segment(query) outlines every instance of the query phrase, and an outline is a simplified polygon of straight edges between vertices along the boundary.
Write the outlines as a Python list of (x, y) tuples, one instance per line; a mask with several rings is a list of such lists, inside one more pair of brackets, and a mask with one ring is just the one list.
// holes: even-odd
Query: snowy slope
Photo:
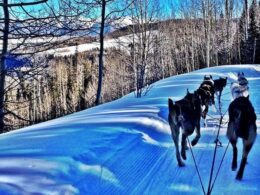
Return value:
[[(250, 97), (259, 118), (260, 108), (260, 66), (247, 65), (243, 66), (224, 66), (200, 70), (189, 74), (180, 75), (156, 82), (147, 96), (137, 100), (132, 93), (116, 101), (102, 105), (64, 117), (5, 134), (0, 135), (0, 194), (125, 194), (203, 194), (190, 152), (187, 153), (186, 167), (178, 168), (175, 156), (175, 150), (170, 136), (170, 132), (167, 120), (167, 103), (168, 97), (178, 100), (184, 96), (188, 87), (191, 91), (195, 90), (201, 82), (204, 74), (212, 74), (215, 79), (222, 75), (231, 78), (239, 71), (243, 71), (249, 80)], [(231, 147), (229, 148), (220, 173), (216, 181), (212, 194), (260, 194), (260, 170), (260, 142), (258, 137), (250, 154), (244, 175), (244, 179), (240, 182), (235, 180), (235, 172), (231, 172)], [(214, 148), (213, 142), (217, 131), (213, 120), (209, 120), (209, 129), (202, 128), (202, 136), (198, 144), (193, 149), (200, 171), (205, 188), (207, 187)], [(230, 103), (230, 81), (223, 93), (222, 103), (224, 112)], [(221, 133), (221, 140), (226, 147), (227, 141), (225, 134), (226, 128), (222, 128)], [(218, 165), (225, 147), (219, 149), (215, 165)], [(239, 142), (239, 162), (241, 157), (241, 142)], [(217, 117), (217, 113), (209, 112), (212, 116)], [(260, 125), (258, 121), (258, 129)]]
[[(52, 49), (42, 52), (43, 54), (47, 54), (57, 56), (64, 56), (73, 55), (77, 52), (79, 52), (79, 53), (87, 51), (101, 47), (99, 41), (96, 41), (91, 43), (80, 44), (76, 46), (61, 47), (61, 48)], [(108, 38), (104, 40), (104, 47), (105, 49), (112, 48), (122, 49), (128, 51), (129, 49), (129, 45), (131, 42), (132, 44), (133, 36), (137, 43), (138, 42), (141, 40), (138, 40), (140, 36), (138, 35), (128, 34), (130, 35), (121, 36), (117, 38)], [(159, 31), (155, 30), (148, 33), (151, 33), (150, 39), (151, 38), (152, 40), (153, 36), (151, 35), (156, 35), (158, 32)]]

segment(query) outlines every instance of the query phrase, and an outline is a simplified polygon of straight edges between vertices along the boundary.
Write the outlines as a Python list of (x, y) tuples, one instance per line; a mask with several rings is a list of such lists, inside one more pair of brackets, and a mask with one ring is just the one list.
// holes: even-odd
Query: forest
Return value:
[[(135, 93), (136, 98), (143, 98), (152, 88), (154, 82), (171, 76), (181, 74), (208, 67), (232, 64), (260, 64), (260, 0), (171, 0), (167, 1), (153, 0), (65, 0), (58, 1), (46, 0), (33, 0), (29, 1), (15, 0), (1, 0), (0, 5), (0, 46), (1, 50), (0, 77), (0, 129), (1, 133), (56, 118), (117, 99), (131, 92)], [(76, 48), (71, 53), (70, 47)]]

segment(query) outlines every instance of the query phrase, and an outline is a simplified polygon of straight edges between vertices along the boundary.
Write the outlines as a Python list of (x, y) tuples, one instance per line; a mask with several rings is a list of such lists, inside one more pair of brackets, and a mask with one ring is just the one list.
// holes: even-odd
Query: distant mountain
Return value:
[[(105, 27), (104, 31), (105, 35), (109, 34), (113, 32), (121, 29), (128, 26), (133, 24), (131, 17), (127, 16), (126, 17), (122, 17), (118, 19), (114, 19), (114, 20), (111, 19), (107, 21), (106, 20)], [(97, 36), (99, 34), (101, 23), (100, 18), (97, 22), (93, 23), (93, 24), (90, 29), (91, 29), (92, 32), (91, 33), (92, 36)]]

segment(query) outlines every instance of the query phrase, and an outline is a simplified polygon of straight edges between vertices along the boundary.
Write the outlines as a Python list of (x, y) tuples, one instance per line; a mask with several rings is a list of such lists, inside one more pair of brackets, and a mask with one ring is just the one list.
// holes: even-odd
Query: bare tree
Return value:
[(232, 27), (230, 26), (233, 18), (232, 16), (233, 14), (234, 3), (233, 0), (225, 0), (225, 12), (226, 28), (226, 56), (227, 64), (230, 64), (231, 62), (231, 56), (229, 44), (230, 42), (230, 35), (231, 37), (230, 32)]
[(130, 49), (131, 49), (132, 59), (133, 64), (135, 73), (136, 91), (136, 96), (141, 97), (145, 89), (145, 85), (148, 84), (146, 81), (149, 69), (149, 66), (151, 66), (151, 59), (152, 51), (154, 47), (154, 42), (156, 34), (156, 22), (158, 18), (159, 9), (160, 9), (158, 1), (139, 0), (135, 0), (131, 8), (131, 12), (133, 23), (132, 29), (133, 37)]
[[(106, 25), (110, 25), (111, 19), (114, 20), (112, 21), (118, 20), (122, 17), (124, 13), (131, 4), (132, 2), (125, 4), (123, 4), (116, 0), (96, 0), (97, 5), (101, 8), (101, 19), (100, 23), (99, 40), (100, 44), (99, 53), (99, 70), (98, 83), (97, 94), (95, 102), (97, 106), (100, 102), (102, 91), (103, 70), (104, 66), (104, 31), (106, 27)], [(107, 13), (106, 11), (109, 7), (109, 12)]]
[(8, 0), (2, 0), (4, 1), (0, 5), (3, 9), (4, 15), (4, 24), (2, 40), (2, 50), (1, 54), (0, 73), (0, 132), (2, 133), (4, 130), (4, 116), (6, 113), (4, 102), (5, 94), (5, 90), (6, 70), (6, 61), (8, 54), (8, 44), (10, 29), (10, 14), (9, 9), (15, 7), (23, 7), (35, 5), (47, 2), (47, 0), (42, 0), (33, 2), (29, 2), (23, 3), (24, 2), (18, 3), (9, 3)]
[(103, 62), (104, 48), (104, 30), (105, 26), (106, 8), (106, 4), (110, 1), (104, 0), (102, 0), (98, 3), (101, 3), (101, 18), (100, 31), (99, 35), (100, 39), (99, 59), (99, 69), (98, 86), (96, 100), (96, 105), (98, 105), (100, 101), (101, 92), (102, 88), (103, 71), (103, 67), (104, 61)]
[(204, 25), (205, 36), (206, 48), (205, 57), (206, 55), (206, 67), (209, 67), (210, 65), (210, 53), (211, 35), (211, 31), (212, 25), (211, 21), (212, 15), (212, 4), (210, 0), (202, 0), (201, 2), (202, 10)]
[[(87, 9), (74, 10), (71, 12), (65, 12), (70, 8), (70, 4), (67, 4), (62, 1), (59, 2), (60, 4), (59, 10), (49, 4), (47, 0), (41, 0), (29, 2), (11, 3), (7, 0), (0, 4), (3, 9), (4, 14), (0, 21), (0, 25), (3, 25), (3, 30), (0, 35), (2, 42), (0, 77), (1, 82), (0, 87), (1, 94), (0, 97), (0, 128), (2, 133), (5, 125), (5, 115), (10, 115), (24, 121), (30, 122), (30, 119), (43, 118), (43, 114), (39, 117), (32, 117), (30, 116), (22, 117), (18, 114), (20, 109), (16, 106), (13, 106), (14, 111), (11, 110), (10, 104), (15, 105), (14, 99), (10, 93), (17, 89), (20, 93), (24, 93), (24, 88), (23, 86), (30, 82), (32, 82), (31, 89), (26, 91), (33, 91), (29, 99), (24, 101), (29, 101), (36, 102), (32, 105), (38, 104), (38, 106), (31, 107), (39, 109), (40, 113), (44, 112), (41, 98), (40, 96), (44, 93), (42, 83), (43, 78), (45, 73), (44, 69), (48, 68), (48, 61), (49, 57), (45, 55), (45, 51), (49, 49), (64, 45), (70, 41), (75, 37), (74, 33), (77, 33), (77, 37), (84, 36), (89, 32), (89, 25), (90, 21), (79, 19), (82, 13), (89, 13)], [(18, 60), (23, 61), (21, 67), (14, 67), (10, 68), (8, 64), (11, 60)], [(63, 35), (71, 35), (64, 38)], [(71, 23), (72, 20), (77, 22)], [(33, 109), (35, 113), (37, 109)], [(34, 7), (37, 7), (35, 11)], [(10, 13), (12, 16), (10, 19)]]

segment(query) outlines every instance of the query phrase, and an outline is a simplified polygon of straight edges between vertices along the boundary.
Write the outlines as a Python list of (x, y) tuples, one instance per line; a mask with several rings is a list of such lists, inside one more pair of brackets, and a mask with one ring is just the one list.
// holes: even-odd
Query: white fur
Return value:
[(242, 86), (237, 83), (232, 83), (231, 86), (231, 91), (233, 100), (239, 97), (247, 97), (249, 96), (249, 92), (248, 89), (249, 89), (247, 85), (243, 86)]
[(214, 81), (211, 79), (207, 80), (207, 81), (211, 82), (211, 83), (214, 87)]

